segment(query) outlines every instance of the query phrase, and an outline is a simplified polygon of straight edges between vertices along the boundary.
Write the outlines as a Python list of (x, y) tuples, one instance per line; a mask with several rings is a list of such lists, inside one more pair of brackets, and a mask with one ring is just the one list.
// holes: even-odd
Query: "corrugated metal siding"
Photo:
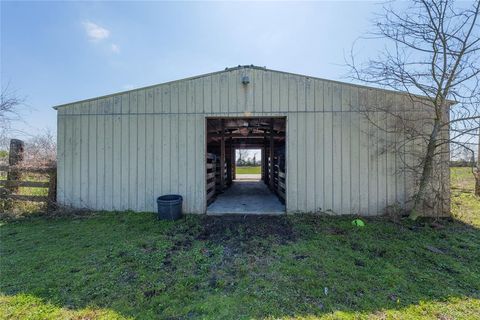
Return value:
[[(395, 139), (401, 144), (402, 137), (393, 137), (368, 122), (357, 110), (378, 102), (403, 111), (406, 105), (405, 96), (384, 91), (278, 72), (250, 68), (230, 70), (197, 78), (178, 81), (60, 107), (58, 111), (58, 201), (63, 204), (94, 209), (117, 210), (155, 211), (155, 197), (161, 194), (178, 193), (184, 196), (185, 212), (205, 213), (205, 118), (216, 116), (287, 116), (287, 212), (307, 212), (324, 211), (339, 214), (359, 214), (370, 215), (381, 214), (385, 207), (397, 202), (404, 206), (408, 197), (405, 190), (412, 190), (412, 181), (402, 172), (400, 155), (384, 152), (383, 144), (386, 139)], [(377, 114), (385, 128), (394, 121), (383, 114)], [(250, 76), (250, 84), (246, 86), (241, 83), (241, 75)], [(407, 144), (406, 148), (415, 146)]]

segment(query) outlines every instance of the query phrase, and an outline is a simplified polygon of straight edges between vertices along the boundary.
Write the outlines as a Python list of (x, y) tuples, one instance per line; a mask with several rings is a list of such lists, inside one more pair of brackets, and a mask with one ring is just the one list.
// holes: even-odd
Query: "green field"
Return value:
[(252, 167), (246, 167), (248, 166), (242, 167), (238, 167), (237, 165), (236, 170), (236, 174), (261, 174), (261, 168), (260, 166)]
[(433, 224), (428, 220), (395, 223), (379, 218), (367, 218), (365, 228), (352, 227), (352, 218), (309, 215), (246, 218), (189, 216), (179, 222), (158, 222), (151, 213), (86, 213), (54, 218), (41, 216), (3, 221), (0, 227), (0, 319), (116, 319), (134, 318), (145, 319), (437, 319), (480, 319), (480, 200), (471, 194), (474, 179), (466, 170), (454, 168), (452, 172), (452, 204), (455, 220), (443, 220)]

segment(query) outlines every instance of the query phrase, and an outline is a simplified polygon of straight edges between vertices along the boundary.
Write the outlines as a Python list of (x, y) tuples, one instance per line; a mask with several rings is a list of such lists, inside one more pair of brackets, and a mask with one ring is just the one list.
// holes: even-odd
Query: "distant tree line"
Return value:
[(249, 156), (249, 151), (246, 149), (238, 149), (238, 156), (236, 160), (236, 165), (241, 167), (242, 166), (260, 166), (261, 162), (257, 159), (257, 155), (256, 151), (253, 155), (254, 156)]

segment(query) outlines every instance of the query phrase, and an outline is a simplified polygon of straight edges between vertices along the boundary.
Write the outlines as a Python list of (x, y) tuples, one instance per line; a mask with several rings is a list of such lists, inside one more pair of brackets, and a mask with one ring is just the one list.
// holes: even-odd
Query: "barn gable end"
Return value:
[[(405, 169), (409, 161), (401, 154), (389, 152), (384, 147), (386, 140), (404, 143), (405, 149), (422, 147), (415, 141), (406, 142), (403, 136), (394, 136), (368, 122), (361, 112), (374, 103), (405, 113), (428, 112), (421, 108), (414, 108), (408, 96), (402, 93), (309, 77), (255, 67), (238, 67), (219, 72), (68, 104), (55, 107), (58, 111), (58, 200), (61, 204), (98, 210), (118, 210), (155, 211), (155, 198), (161, 194), (176, 193), (183, 195), (185, 213), (205, 213), (206, 203), (205, 176), (206, 138), (205, 129), (207, 117), (287, 117), (287, 212), (328, 212), (336, 214), (380, 215), (388, 207), (397, 205), (408, 209), (415, 182)], [(386, 129), (395, 119), (385, 116), (382, 124)], [(443, 216), (449, 212), (449, 204), (445, 203), (441, 211)], [(448, 169), (442, 168), (442, 179), (448, 179)], [(248, 76), (248, 84), (241, 83)]]

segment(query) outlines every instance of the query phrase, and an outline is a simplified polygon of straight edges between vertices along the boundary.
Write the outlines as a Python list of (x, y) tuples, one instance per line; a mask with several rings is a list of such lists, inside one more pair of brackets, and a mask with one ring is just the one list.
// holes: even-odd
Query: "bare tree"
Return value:
[(0, 143), (4, 146), (9, 145), (8, 134), (11, 130), (11, 126), (12, 122), (20, 120), (19, 108), (23, 105), (24, 100), (18, 97), (15, 92), (12, 91), (8, 85), (2, 88), (0, 96)]
[(238, 151), (238, 157), (237, 161), (240, 165), (241, 164), (245, 161), (246, 161), (249, 154), (249, 150), (247, 149), (237, 149)]
[(26, 165), (29, 165), (37, 167), (42, 166), (48, 167), (54, 165), (56, 162), (56, 142), (54, 136), (50, 130), (45, 130), (45, 131), (28, 139), (25, 144), (25, 157), (24, 161)]
[[(407, 168), (416, 173), (418, 178), (417, 187), (412, 200), (413, 204), (410, 217), (415, 220), (424, 208), (430, 193), (449, 189), (444, 184), (449, 183), (447, 179), (442, 180), (441, 185), (437, 185), (435, 168), (447, 165), (448, 161), (449, 147), (460, 146), (468, 149), (468, 143), (475, 139), (479, 126), (480, 115), (477, 100), (480, 94), (480, 29), (478, 20), (480, 1), (458, 3), (448, 0), (413, 0), (406, 9), (396, 10), (392, 3), (387, 3), (375, 20), (375, 30), (362, 40), (379, 39), (386, 40), (386, 47), (377, 56), (359, 64), (355, 60), (354, 48), (347, 62), (350, 68), (352, 77), (356, 80), (406, 92), (410, 101), (410, 106), (421, 113), (405, 112), (401, 113), (390, 110), (380, 110), (391, 114), (396, 120), (396, 125), (385, 129), (403, 133), (406, 141), (415, 141), (423, 146), (410, 155), (419, 159)], [(375, 124), (379, 117), (369, 116), (367, 111), (368, 120)], [(375, 112), (379, 106), (369, 106), (371, 112)]]

